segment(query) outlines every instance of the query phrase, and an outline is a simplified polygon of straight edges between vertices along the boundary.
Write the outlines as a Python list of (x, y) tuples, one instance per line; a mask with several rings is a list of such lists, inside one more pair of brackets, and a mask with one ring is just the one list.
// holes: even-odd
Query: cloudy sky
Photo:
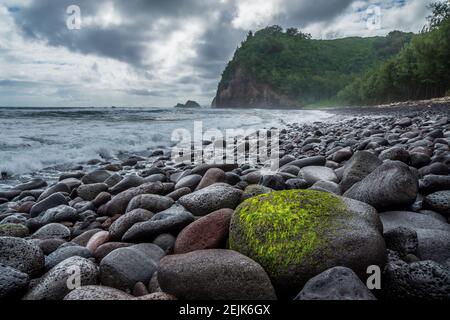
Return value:
[[(194, 99), (207, 106), (213, 99), (221, 73), (229, 59), (248, 31), (275, 24), (285, 27), (297, 27), (312, 34), (314, 38), (335, 38), (349, 36), (362, 36), (383, 35), (393, 30), (418, 32), (425, 25), (428, 12), (426, 7), (432, 0), (259, 0), (35, 0), (0, 0), (0, 106), (130, 106), (167, 107), (188, 99)], [(74, 15), (66, 10), (74, 4), (80, 8), (81, 20), (74, 20)], [(375, 20), (373, 14), (379, 7), (380, 20)], [(380, 21), (379, 25), (372, 26), (373, 21)]]

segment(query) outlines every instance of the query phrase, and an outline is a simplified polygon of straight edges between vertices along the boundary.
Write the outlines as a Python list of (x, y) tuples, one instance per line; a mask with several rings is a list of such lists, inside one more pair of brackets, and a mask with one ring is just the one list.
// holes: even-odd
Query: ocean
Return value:
[(34, 176), (43, 176), (49, 178), (76, 165), (92, 159), (123, 159), (133, 154), (148, 156), (152, 150), (169, 147), (174, 144), (172, 134), (175, 129), (186, 129), (192, 132), (195, 121), (202, 121), (204, 130), (213, 129), (221, 130), (239, 128), (267, 129), (284, 127), (287, 123), (311, 123), (315, 121), (333, 120), (334, 115), (324, 111), (308, 110), (266, 110), (244, 109), (207, 109), (143, 108), (58, 108), (32, 107), (28, 108), (0, 107), (0, 171), (7, 173), (10, 179), (0, 180), (0, 189), (8, 189), (12, 185), (26, 180)]

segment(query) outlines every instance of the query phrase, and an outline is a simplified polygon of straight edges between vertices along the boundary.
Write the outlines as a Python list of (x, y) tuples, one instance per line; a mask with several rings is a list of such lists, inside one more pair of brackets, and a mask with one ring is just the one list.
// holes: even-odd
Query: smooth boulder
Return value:
[(367, 287), (351, 269), (343, 267), (334, 267), (316, 276), (308, 281), (295, 300), (331, 300), (335, 301), (340, 300), (376, 300), (375, 297)]
[(276, 299), (275, 292), (267, 274), (259, 264), (247, 257), (234, 251), (228, 250), (212, 249), (214, 250), (206, 250), (196, 251), (185, 254), (168, 256), (162, 259), (160, 265), (158, 272), (158, 281), (162, 291), (171, 294), (179, 299), (190, 300), (272, 300)]
[(69, 228), (61, 224), (57, 223), (52, 223), (46, 225), (42, 227), (34, 233), (31, 237), (33, 239), (39, 239), (43, 240), (48, 239), (54, 239), (54, 238), (67, 240), (71, 237), (71, 232)]
[(228, 237), (228, 234), (230, 222), (233, 212), (231, 209), (222, 209), (199, 219), (187, 226), (178, 236), (175, 243), (174, 252), (176, 254), (181, 254), (199, 250), (214, 249), (223, 248)]
[(323, 192), (308, 190), (289, 190), (262, 195), (245, 201), (236, 209), (231, 221), (229, 239), (230, 249), (238, 251), (261, 264), (271, 278), (278, 292), (292, 298), (309, 279), (330, 268), (339, 265), (352, 269), (362, 278), (367, 276), (366, 270), (369, 265), (385, 265), (385, 244), (382, 234), (382, 225), (377, 212), (373, 207), (364, 203)]
[(178, 206), (174, 206), (153, 216), (150, 220), (134, 224), (122, 237), (122, 242), (141, 242), (152, 241), (157, 236), (164, 233), (170, 233), (177, 234), (184, 228), (195, 220), (193, 215), (182, 207)]
[(87, 259), (76, 256), (66, 259), (54, 267), (43, 276), (39, 280), (35, 286), (24, 296), (23, 300), (62, 300), (73, 288), (74, 290), (77, 283), (75, 280), (74, 275), (80, 275), (80, 286), (93, 285), (97, 285), (98, 268), (94, 263)]
[(224, 183), (218, 183), (184, 196), (177, 201), (190, 212), (197, 216), (203, 216), (223, 208), (235, 209), (239, 203), (243, 192)]
[(36, 217), (41, 213), (49, 209), (62, 205), (68, 205), (68, 202), (65, 196), (61, 193), (54, 193), (48, 197), (34, 204), (30, 211), (31, 218), (32, 217)]
[(18, 270), (31, 276), (31, 277), (38, 276), (44, 268), (45, 260), (42, 250), (37, 246), (31, 244), (25, 240), (20, 238), (6, 237), (0, 237), (0, 263)]
[(450, 259), (450, 225), (447, 223), (437, 219), (432, 216), (414, 212), (395, 211), (379, 213), (382, 221), (385, 233), (400, 227), (406, 228), (416, 231), (418, 243), (417, 250), (417, 256), (423, 260), (432, 260), (443, 264), (448, 259)]
[(424, 202), (425, 206), (447, 217), (450, 217), (450, 190), (445, 190), (447, 191), (441, 191), (433, 193), (425, 197)]
[(0, 299), (8, 299), (17, 298), (27, 289), (29, 282), (30, 278), (27, 274), (3, 264), (0, 264)]
[(171, 207), (174, 203), (173, 199), (164, 196), (151, 194), (143, 194), (135, 197), (131, 200), (127, 207), (126, 212), (129, 212), (136, 209), (144, 209), (155, 213), (163, 211)]
[(313, 166), (303, 167), (299, 172), (299, 173), (298, 177), (304, 179), (308, 184), (310, 186), (314, 185), (316, 182), (321, 181), (328, 181), (337, 183), (338, 179), (334, 171), (331, 169), (327, 167)]
[(115, 221), (112, 224), (109, 229), (109, 234), (110, 232), (112, 240), (120, 240), (123, 236), (134, 224), (150, 220), (154, 215), (153, 213), (147, 210), (143, 209), (135, 209), (121, 216)]
[(94, 256), (92, 254), (87, 248), (81, 246), (75, 245), (67, 246), (60, 248), (48, 255), (45, 259), (45, 270), (49, 270), (68, 258), (76, 256), (88, 259)]
[(397, 208), (407, 207), (413, 204), (416, 199), (418, 192), (418, 179), (406, 164), (398, 161), (388, 161), (377, 168), (362, 180), (354, 185), (344, 193), (344, 197), (350, 198), (356, 200), (369, 204), (379, 210)]
[(135, 197), (142, 194), (160, 194), (164, 193), (165, 189), (164, 185), (160, 182), (153, 183), (147, 183), (134, 188), (129, 189), (118, 194), (110, 201), (105, 205), (103, 211), (104, 215), (111, 216), (118, 214), (124, 214), (130, 201)]
[(153, 274), (157, 270), (160, 260), (165, 254), (163, 250), (154, 244), (140, 244), (129, 247), (121, 248), (113, 251), (105, 257), (102, 260), (100, 264), (100, 280), (102, 284), (111, 287), (127, 292), (132, 292), (135, 285), (138, 282), (148, 283), (150, 280)]
[(80, 186), (77, 188), (77, 192), (78, 196), (82, 198), (83, 200), (90, 201), (94, 200), (101, 192), (105, 192), (108, 191), (108, 185), (104, 183), (94, 183), (92, 184), (84, 184)]
[(368, 151), (357, 151), (347, 163), (345, 164), (344, 169), (342, 180), (340, 184), (343, 191), (345, 191), (352, 187), (355, 183), (359, 182), (372, 172), (379, 166), (383, 163), (377, 156), (372, 153)]

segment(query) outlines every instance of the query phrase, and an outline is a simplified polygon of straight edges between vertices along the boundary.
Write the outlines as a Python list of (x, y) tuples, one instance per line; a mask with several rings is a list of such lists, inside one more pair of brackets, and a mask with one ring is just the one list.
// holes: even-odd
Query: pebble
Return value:
[(134, 224), (122, 237), (122, 241), (127, 242), (144, 242), (154, 240), (159, 234), (168, 233), (176, 234), (195, 220), (193, 215), (182, 207), (175, 206), (155, 215), (149, 221)]
[(66, 197), (61, 193), (55, 193), (43, 200), (38, 202), (31, 208), (30, 213), (31, 217), (35, 217), (39, 215), (41, 213), (49, 209), (62, 205), (68, 205), (68, 203)]
[(174, 254), (182, 254), (198, 250), (215, 249), (224, 248), (227, 239), (231, 217), (234, 211), (230, 209), (223, 209), (212, 213), (195, 221), (185, 228), (183, 230), (177, 237), (174, 249)]
[(153, 213), (147, 210), (143, 209), (135, 209), (121, 216), (115, 221), (112, 224), (109, 229), (109, 232), (113, 240), (120, 240), (127, 231), (135, 224), (139, 222), (149, 221), (154, 215)]
[(27, 227), (21, 224), (5, 223), (7, 224), (0, 224), (0, 237), (11, 237), (24, 238), (28, 236), (29, 235), (29, 231)]
[(87, 248), (75, 245), (70, 245), (72, 246), (61, 247), (47, 256), (45, 259), (45, 268), (47, 271), (51, 269), (63, 261), (71, 257), (77, 256), (89, 259), (89, 258), (93, 257), (92, 252), (89, 250)]
[(0, 263), (18, 270), (29, 275), (31, 278), (40, 275), (41, 271), (44, 269), (45, 261), (44, 255), (41, 249), (37, 246), (31, 244), (25, 240), (20, 238), (6, 237), (0, 237)]
[(424, 202), (425, 206), (432, 210), (437, 212), (447, 217), (450, 217), (450, 190), (445, 190), (447, 191), (441, 191), (433, 193), (425, 197)]
[(161, 248), (153, 244), (147, 244), (141, 244), (114, 250), (109, 254), (103, 258), (100, 264), (100, 279), (102, 284), (111, 287), (127, 292), (131, 293), (136, 283), (139, 282), (148, 283), (150, 280), (154, 272), (158, 269), (159, 261), (165, 254)]
[(54, 238), (58, 239), (69, 240), (71, 235), (71, 232), (69, 228), (61, 224), (57, 223), (51, 223), (42, 227), (37, 231), (33, 234), (31, 236), (32, 239), (42, 239), (40, 240), (49, 239), (54, 239)]
[(302, 290), (294, 300), (318, 300), (322, 301), (327, 300), (337, 301), (342, 300), (377, 300), (375, 297), (367, 287), (351, 269), (343, 267), (334, 267), (314, 277), (307, 282)]
[(3, 264), (0, 263), (0, 299), (9, 299), (20, 298), (21, 294), (25, 292), (28, 286), (30, 278), (27, 274)]
[(254, 261), (247, 257), (234, 251), (213, 249), (214, 250), (202, 250), (180, 255), (167, 256), (161, 260), (158, 272), (158, 281), (163, 292), (169, 293), (179, 299), (188, 300), (272, 300), (276, 299), (276, 294), (268, 276), (261, 266)]
[(37, 284), (33, 287), (28, 292), (23, 298), (25, 300), (61, 300), (71, 291), (68, 285), (71, 275), (75, 272), (79, 273), (81, 286), (96, 285), (99, 272), (98, 271), (98, 267), (92, 262), (84, 258), (75, 256), (67, 259), (63, 261), (54, 267), (38, 280)]
[(239, 203), (242, 196), (242, 191), (241, 191), (223, 183), (218, 183), (184, 196), (177, 201), (190, 212), (197, 216), (203, 216), (223, 208), (235, 209)]
[(418, 179), (405, 163), (397, 161), (392, 161), (388, 160), (359, 182), (353, 185), (350, 189), (345, 192), (344, 196), (353, 199), (369, 204), (379, 210), (390, 208), (406, 208), (414, 203), (417, 197), (418, 191)]
[(132, 211), (136, 209), (144, 209), (154, 213), (157, 213), (165, 210), (169, 208), (174, 204), (174, 200), (168, 197), (163, 196), (159, 195), (149, 194), (143, 194), (135, 197), (131, 200), (127, 207), (126, 212)]

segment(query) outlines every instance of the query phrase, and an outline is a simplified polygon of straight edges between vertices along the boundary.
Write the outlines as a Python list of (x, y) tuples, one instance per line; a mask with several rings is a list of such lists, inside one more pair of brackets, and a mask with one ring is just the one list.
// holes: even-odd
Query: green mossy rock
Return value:
[(4, 224), (0, 225), (0, 237), (9, 237), (24, 238), (28, 236), (29, 235), (29, 231), (27, 227), (23, 225), (19, 224), (7, 223), (8, 224)]
[(385, 262), (385, 244), (382, 234), (382, 225), (377, 212), (373, 207), (357, 201), (322, 192), (309, 190), (290, 190), (273, 192), (246, 200), (236, 209), (231, 221), (229, 238), (230, 248), (247, 256), (261, 264), (271, 278), (279, 294), (295, 296), (309, 279), (332, 267), (339, 266), (349, 267), (361, 277), (365, 279), (367, 267), (371, 265), (383, 266)]

